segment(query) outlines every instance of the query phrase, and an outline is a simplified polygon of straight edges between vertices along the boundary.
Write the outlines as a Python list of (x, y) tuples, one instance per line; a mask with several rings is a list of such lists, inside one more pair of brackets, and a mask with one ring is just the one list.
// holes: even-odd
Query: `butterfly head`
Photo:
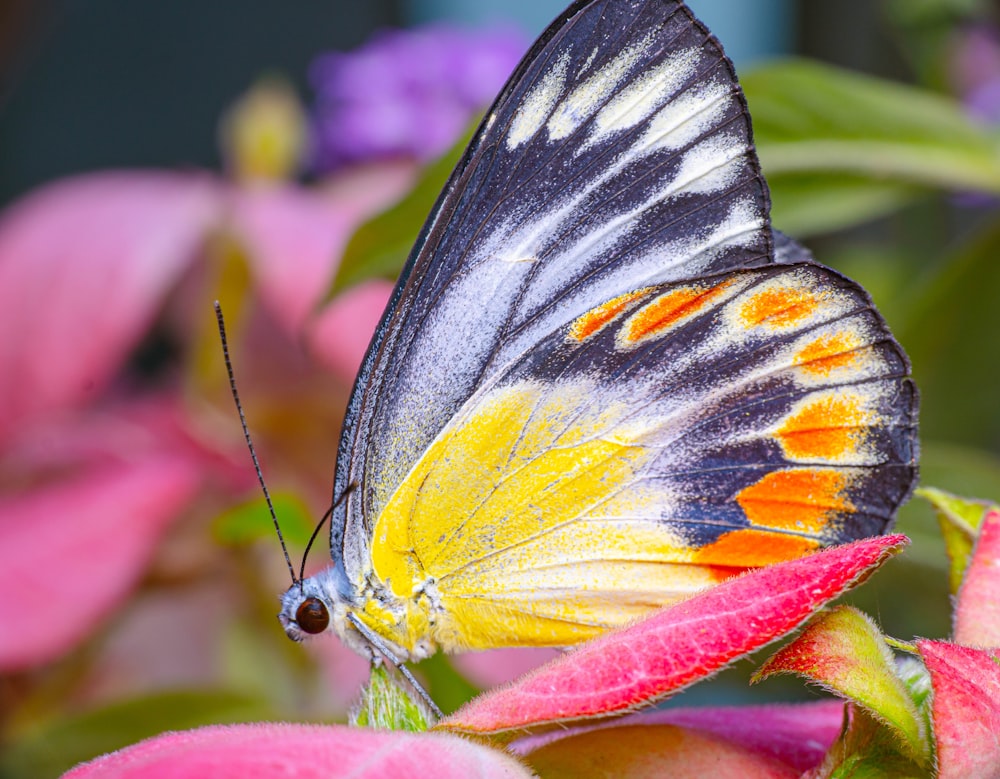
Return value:
[[(348, 600), (340, 593), (333, 569), (327, 569), (314, 576), (309, 577), (295, 583), (283, 594), (281, 601), (282, 605), (278, 617), (286, 633), (291, 639), (298, 641), (333, 630), (343, 640), (354, 648), (365, 645), (355, 631), (350, 629), (347, 618), (350, 607)], [(364, 649), (361, 654), (370, 654), (370, 650)]]

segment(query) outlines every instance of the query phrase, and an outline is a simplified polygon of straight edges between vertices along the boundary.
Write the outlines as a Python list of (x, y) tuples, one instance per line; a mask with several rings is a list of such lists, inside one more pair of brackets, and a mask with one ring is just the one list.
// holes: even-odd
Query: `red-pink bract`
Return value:
[(1000, 650), (989, 651), (937, 641), (919, 641), (919, 651), (930, 673), (933, 687), (932, 721), (937, 747), (938, 779), (996, 779), (1000, 774)]
[(816, 610), (863, 579), (907, 542), (903, 535), (870, 538), (755, 571), (723, 583), (635, 625), (597, 639), (531, 673), (508, 688), (477, 699), (441, 722), (440, 728), (468, 732), (495, 732), (549, 725), (561, 722), (623, 713), (664, 697), (721, 669), (734, 660), (776, 640), (804, 622)]
[(956, 602), (955, 613), (955, 642), (963, 645), (983, 647), (1000, 647), (1000, 511), (993, 510), (986, 513), (979, 530), (979, 535)]

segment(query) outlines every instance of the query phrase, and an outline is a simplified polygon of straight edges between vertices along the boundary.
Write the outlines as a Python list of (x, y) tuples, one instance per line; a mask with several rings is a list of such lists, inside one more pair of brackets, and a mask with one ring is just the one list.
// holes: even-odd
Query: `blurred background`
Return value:
[[(166, 4), (138, 4), (115, 0), (6, 0), (0, 14), (0, 203), (5, 203), (33, 186), (62, 175), (105, 167), (146, 165), (219, 166), (219, 149), (211, 130), (225, 106), (263, 74), (280, 73), (294, 83), (304, 99), (309, 98), (308, 65), (323, 51), (356, 47), (378, 28), (450, 20), (469, 25), (502, 23), (518, 27), (526, 41), (533, 39), (564, 6), (561, 0), (524, 0), (520, 2), (469, 2), (465, 0), (371, 0), (362, 4), (342, 0), (296, 3), (280, 8), (268, 0), (206, 6), (194, 0), (180, 0)], [(801, 0), (697, 0), (691, 3), (741, 68), (770, 56), (797, 53), (871, 72), (905, 76), (904, 55), (892, 41), (897, 31), (888, 25), (882, 4), (850, 0), (831, 9)]]
[[(262, 719), (342, 721), (367, 671), (364, 663), (329, 640), (304, 649), (288, 642), (273, 616), (288, 577), (248, 464), (222, 369), (209, 303), (218, 296), (226, 304), (241, 390), (295, 560), (327, 504), (340, 420), (356, 367), (406, 252), (454, 161), (463, 134), (564, 0), (343, 0), (137, 3), (124, 0), (8, 0), (0, 5), (0, 610), (0, 776), (53, 777), (74, 763), (170, 728)], [(724, 44), (745, 86), (777, 226), (810, 246), (817, 258), (864, 283), (911, 357), (922, 396), (922, 483), (970, 497), (1000, 501), (1000, 95), (1000, 4), (983, 0), (691, 0), (690, 5)], [(943, 637), (950, 631), (948, 563), (931, 508), (916, 498), (901, 512), (898, 527), (916, 542), (905, 556), (867, 583), (855, 598), (891, 635)], [(547, 656), (528, 653), (499, 659), (431, 660), (419, 669), (445, 710)], [(796, 682), (745, 689), (758, 658), (680, 697), (680, 704), (790, 698), (809, 694)], [(310, 564), (322, 565), (326, 545), (320, 544)]]

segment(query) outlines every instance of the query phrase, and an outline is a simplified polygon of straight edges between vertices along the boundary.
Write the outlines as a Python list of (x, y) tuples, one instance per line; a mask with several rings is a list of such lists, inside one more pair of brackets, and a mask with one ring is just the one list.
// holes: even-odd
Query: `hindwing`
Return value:
[(371, 553), (375, 575), (405, 602), (432, 586), (439, 605), (436, 640), (448, 649), (530, 644), (569, 644), (626, 621), (744, 569), (800, 556), (821, 547), (884, 532), (915, 478), (915, 394), (905, 357), (860, 287), (823, 266), (801, 263), (742, 270), (678, 283), (647, 285), (607, 300), (548, 335), (470, 397), (422, 455), (378, 519)]

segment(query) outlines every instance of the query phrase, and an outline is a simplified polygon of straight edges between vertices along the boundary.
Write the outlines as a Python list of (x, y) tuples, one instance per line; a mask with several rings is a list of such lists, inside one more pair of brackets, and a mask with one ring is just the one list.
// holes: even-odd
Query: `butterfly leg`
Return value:
[(346, 618), (368, 642), (370, 646), (392, 664), (402, 675), (436, 718), (441, 719), (444, 715), (428, 693), (416, 679), (413, 674), (377, 634), (372, 631), (359, 619), (352, 613), (348, 611)]

